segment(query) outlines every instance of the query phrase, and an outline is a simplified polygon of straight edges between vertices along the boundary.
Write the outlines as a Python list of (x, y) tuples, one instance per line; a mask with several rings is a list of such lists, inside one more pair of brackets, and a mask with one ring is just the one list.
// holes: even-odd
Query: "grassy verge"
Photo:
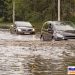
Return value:
[(40, 32), (43, 24), (43, 22), (37, 22), (39, 23), (36, 22), (31, 24), (34, 26), (34, 27), (36, 31), (36, 32)]
[(11, 24), (13, 23), (0, 23), (0, 28), (3, 29), (9, 29)]

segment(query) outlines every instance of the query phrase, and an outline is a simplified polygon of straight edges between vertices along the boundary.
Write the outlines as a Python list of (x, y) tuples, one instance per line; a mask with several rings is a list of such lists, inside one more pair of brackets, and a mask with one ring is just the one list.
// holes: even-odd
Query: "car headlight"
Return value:
[(35, 31), (34, 27), (32, 30), (33, 31)]
[(20, 32), (21, 32), (21, 29), (16, 29)]
[(64, 39), (64, 36), (61, 34), (57, 33), (56, 35), (59, 39), (60, 38)]
[(57, 38), (61, 38), (64, 39), (63, 32), (61, 31), (55, 31), (53, 35), (53, 36)]

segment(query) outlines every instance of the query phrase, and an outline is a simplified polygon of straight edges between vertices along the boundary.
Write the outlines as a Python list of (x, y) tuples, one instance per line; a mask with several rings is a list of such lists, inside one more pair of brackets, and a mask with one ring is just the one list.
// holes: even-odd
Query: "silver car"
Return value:
[(19, 21), (15, 21), (14, 25), (11, 25), (10, 30), (11, 33), (24, 34), (34, 34), (35, 33), (35, 29), (33, 27), (30, 22)]
[(72, 22), (66, 21), (48, 21), (44, 23), (41, 30), (41, 37), (40, 38), (45, 41), (54, 39), (57, 40), (63, 40), (61, 39), (65, 40), (70, 39), (75, 39), (75, 26)]

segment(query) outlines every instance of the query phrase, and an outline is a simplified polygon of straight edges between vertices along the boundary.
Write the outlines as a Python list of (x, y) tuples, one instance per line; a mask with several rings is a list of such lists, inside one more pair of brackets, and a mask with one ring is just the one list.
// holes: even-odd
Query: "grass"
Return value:
[(3, 29), (9, 29), (11, 24), (13, 23), (0, 23), (0, 28)]
[(36, 22), (31, 24), (34, 26), (34, 27), (36, 31), (36, 32), (40, 32), (43, 24), (43, 22), (37, 22), (39, 23)]

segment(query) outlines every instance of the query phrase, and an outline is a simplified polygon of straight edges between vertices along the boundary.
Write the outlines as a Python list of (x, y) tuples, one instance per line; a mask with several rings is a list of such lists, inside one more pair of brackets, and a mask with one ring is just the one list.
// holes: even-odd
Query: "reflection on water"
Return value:
[(5, 32), (1, 31), (0, 31), (0, 40), (19, 40), (24, 41), (28, 41), (33, 40), (31, 41), (36, 40), (40, 40), (38, 39), (40, 38), (35, 35), (20, 35), (14, 34), (10, 34), (10, 32), (5, 31), (7, 32), (3, 31)]
[[(33, 74), (34, 75), (67, 75), (67, 67), (70, 66), (75, 66), (75, 48), (73, 48), (69, 47), (69, 49), (67, 48), (68, 49), (64, 48), (58, 48), (57, 50), (57, 47), (54, 47), (50, 49), (53, 50), (54, 50), (52, 54), (52, 51), (49, 52), (51, 53), (48, 58), (48, 59), (41, 56), (41, 54), (37, 56), (36, 55), (33, 57), (31, 57), (35, 59), (31, 61), (30, 61), (29, 65), (30, 69)], [(58, 59), (59, 56), (60, 59)], [(48, 53), (44, 54), (45, 55)], [(52, 57), (53, 55), (53, 59)]]
[(31, 46), (31, 47), (15, 46), (0, 46), (0, 74), (3, 75), (67, 75), (67, 66), (71, 66), (69, 65), (74, 66), (75, 64), (75, 48), (73, 47), (55, 47), (45, 46), (41, 47), (40, 45), (40, 47), (36, 46), (37, 47)]

